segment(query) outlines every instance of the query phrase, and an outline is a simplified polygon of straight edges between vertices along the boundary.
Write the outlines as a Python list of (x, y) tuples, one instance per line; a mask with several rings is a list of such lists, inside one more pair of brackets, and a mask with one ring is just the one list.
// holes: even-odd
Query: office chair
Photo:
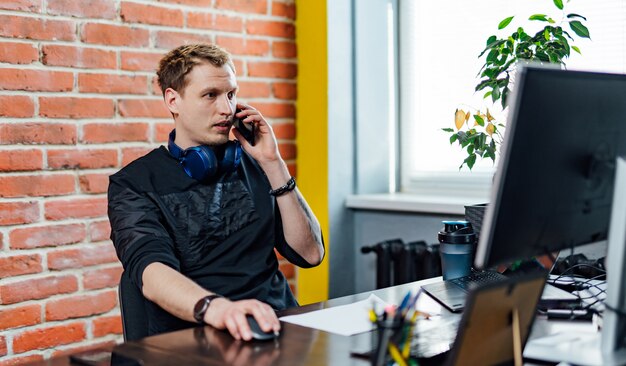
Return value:
[(122, 318), (123, 336), (125, 341), (133, 341), (148, 336), (148, 319), (146, 315), (145, 302), (146, 301), (140, 290), (132, 283), (128, 274), (124, 271), (121, 276), (119, 286), (119, 302)]

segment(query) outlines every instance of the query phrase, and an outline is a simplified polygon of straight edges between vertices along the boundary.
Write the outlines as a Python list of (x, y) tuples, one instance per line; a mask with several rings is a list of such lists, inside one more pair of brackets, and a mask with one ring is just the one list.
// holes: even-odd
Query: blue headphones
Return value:
[(240, 144), (236, 141), (228, 141), (224, 147), (224, 157), (219, 161), (213, 150), (208, 146), (202, 145), (188, 148), (183, 150), (174, 142), (176, 135), (175, 129), (169, 133), (168, 147), (170, 152), (180, 163), (185, 171), (191, 178), (202, 181), (215, 175), (219, 172), (228, 172), (235, 171), (239, 164), (241, 159), (242, 151)]

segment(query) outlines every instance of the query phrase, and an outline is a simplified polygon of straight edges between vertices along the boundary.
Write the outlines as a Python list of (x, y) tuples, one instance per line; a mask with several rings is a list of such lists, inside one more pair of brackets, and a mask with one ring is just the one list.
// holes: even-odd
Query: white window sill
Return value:
[(346, 200), (346, 207), (353, 209), (368, 210), (405, 212), (439, 214), (443, 214), (464, 215), (465, 211), (464, 206), (488, 202), (486, 198), (430, 195), (422, 195), (406, 193), (386, 193), (382, 194), (374, 194), (352, 195), (348, 196)]

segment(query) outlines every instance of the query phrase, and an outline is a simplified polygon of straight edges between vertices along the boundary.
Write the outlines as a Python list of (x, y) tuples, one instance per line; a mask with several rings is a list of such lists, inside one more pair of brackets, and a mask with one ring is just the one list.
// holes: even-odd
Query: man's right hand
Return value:
[(277, 332), (280, 330), (280, 323), (273, 309), (268, 305), (257, 300), (247, 300), (231, 301), (225, 298), (217, 298), (212, 300), (208, 310), (205, 314), (204, 322), (218, 329), (227, 329), (234, 338), (238, 340), (242, 339), (248, 341), (252, 339), (252, 335), (246, 317), (247, 313), (253, 315), (263, 331), (268, 332), (272, 331)]

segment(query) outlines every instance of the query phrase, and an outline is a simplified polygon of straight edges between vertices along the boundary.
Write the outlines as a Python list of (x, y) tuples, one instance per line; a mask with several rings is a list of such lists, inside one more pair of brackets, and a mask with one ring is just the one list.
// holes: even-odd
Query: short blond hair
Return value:
[(188, 83), (186, 76), (196, 65), (205, 62), (209, 63), (217, 67), (221, 67), (227, 64), (235, 73), (235, 67), (230, 54), (224, 49), (216, 45), (210, 44), (193, 44), (180, 46), (170, 51), (160, 60), (157, 72), (159, 86), (163, 93), (166, 89), (171, 88), (184, 95), (184, 90)]

